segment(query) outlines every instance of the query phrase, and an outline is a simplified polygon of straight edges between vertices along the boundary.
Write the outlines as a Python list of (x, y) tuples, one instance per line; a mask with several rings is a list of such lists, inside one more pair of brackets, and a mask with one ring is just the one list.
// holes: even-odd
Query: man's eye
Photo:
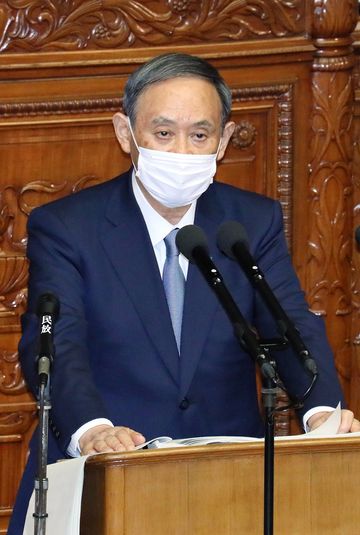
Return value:
[(157, 135), (160, 137), (166, 137), (170, 134), (169, 133), (168, 131), (161, 131), (157, 132)]
[(206, 135), (203, 133), (195, 133), (194, 136), (196, 140), (204, 140), (206, 139)]

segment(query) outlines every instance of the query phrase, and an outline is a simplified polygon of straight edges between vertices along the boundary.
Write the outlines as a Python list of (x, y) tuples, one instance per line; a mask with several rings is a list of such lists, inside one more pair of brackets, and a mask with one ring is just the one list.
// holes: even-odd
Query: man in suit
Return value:
[[(236, 264), (215, 248), (217, 228), (225, 220), (237, 220), (246, 228), (252, 251), (277, 297), (299, 330), (319, 368), (319, 380), (300, 412), (310, 429), (319, 425), (343, 399), (322, 320), (309, 312), (286, 249), (280, 206), (276, 201), (213, 181), (217, 161), (222, 158), (235, 126), (229, 119), (231, 97), (229, 89), (213, 66), (198, 58), (181, 54), (167, 54), (153, 59), (132, 74), (125, 89), (124, 112), (114, 116), (116, 135), (123, 150), (131, 155), (134, 169), (115, 179), (34, 210), (29, 219), (28, 253), (30, 268), (28, 312), (23, 316), (23, 335), (20, 345), (21, 364), (27, 381), (33, 392), (37, 393), (36, 348), (38, 336), (38, 319), (35, 312), (39, 296), (50, 291), (60, 298), (60, 316), (55, 328), (56, 355), (51, 372), (51, 402), (49, 445), (49, 463), (62, 457), (93, 453), (130, 450), (144, 441), (160, 435), (168, 435), (174, 438), (204, 435), (263, 435), (263, 423), (258, 407), (254, 362), (238, 343), (226, 314), (197, 268), (180, 255), (179, 268), (185, 284), (181, 330), (172, 321), (162, 278), (167, 259), (166, 238), (173, 229), (195, 223), (205, 231), (213, 259), (247, 321), (256, 327), (262, 337), (276, 336), (276, 326), (264, 303)], [(308, 388), (311, 379), (290, 348), (275, 355), (279, 373), (291, 394), (300, 395)], [(9, 534), (18, 535), (35, 472), (35, 438)], [(343, 410), (340, 432), (359, 431), (360, 425), (351, 412)]]

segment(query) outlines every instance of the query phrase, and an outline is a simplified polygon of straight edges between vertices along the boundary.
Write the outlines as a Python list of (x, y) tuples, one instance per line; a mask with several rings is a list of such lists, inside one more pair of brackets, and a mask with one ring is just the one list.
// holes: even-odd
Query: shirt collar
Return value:
[(149, 203), (143, 194), (136, 180), (134, 172), (132, 174), (132, 186), (135, 198), (138, 204), (143, 216), (148, 230), (152, 245), (155, 246), (165, 238), (172, 229), (177, 228), (181, 228), (187, 225), (194, 224), (196, 205), (196, 201), (193, 202), (188, 210), (176, 225), (171, 224), (158, 213)]

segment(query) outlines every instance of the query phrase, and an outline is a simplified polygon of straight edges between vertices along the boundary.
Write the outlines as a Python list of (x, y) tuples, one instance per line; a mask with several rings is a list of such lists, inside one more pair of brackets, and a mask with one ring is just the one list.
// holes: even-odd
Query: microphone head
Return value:
[(198, 247), (205, 249), (208, 253), (208, 248), (207, 239), (205, 234), (201, 228), (195, 225), (187, 225), (182, 228), (177, 232), (176, 237), (176, 244), (179, 250), (191, 263), (195, 263), (195, 260), (193, 256), (193, 251)]
[(360, 245), (360, 226), (358, 226), (355, 231), (355, 238), (358, 245)]
[(239, 242), (242, 243), (248, 247), (247, 234), (245, 229), (242, 224), (237, 221), (228, 221), (219, 226), (217, 237), (217, 244), (220, 250), (230, 258), (235, 259), (235, 256), (233, 252), (233, 248), (235, 244)]
[(38, 317), (45, 315), (53, 315), (55, 322), (57, 319), (59, 314), (60, 306), (58, 298), (52, 293), (48, 292), (41, 295), (38, 300), (37, 306), (37, 310), (36, 312)]

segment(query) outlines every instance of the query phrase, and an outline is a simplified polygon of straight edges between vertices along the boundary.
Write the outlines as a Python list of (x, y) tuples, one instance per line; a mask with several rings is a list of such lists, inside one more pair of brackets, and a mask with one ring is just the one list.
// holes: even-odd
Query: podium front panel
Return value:
[[(258, 442), (237, 444), (202, 446), (129, 452), (121, 454), (104, 454), (91, 458), (86, 462), (80, 534), (86, 535), (206, 535), (215, 533), (219, 535), (263, 535), (263, 444)], [(360, 476), (360, 438), (348, 438), (291, 440), (277, 443), (275, 450), (274, 534), (281, 535), (358, 535), (360, 531), (360, 507), (357, 493)]]

